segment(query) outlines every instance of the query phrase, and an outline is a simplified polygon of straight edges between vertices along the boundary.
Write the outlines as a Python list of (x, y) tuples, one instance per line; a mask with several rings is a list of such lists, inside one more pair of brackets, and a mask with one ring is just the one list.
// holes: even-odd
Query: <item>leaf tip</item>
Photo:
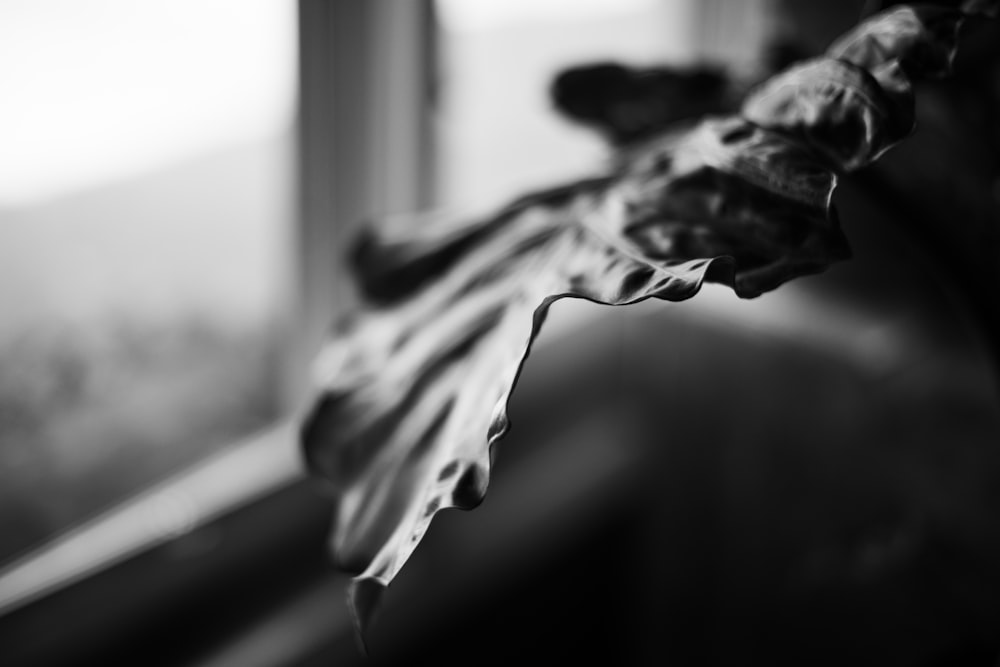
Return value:
[(373, 624), (385, 586), (377, 580), (368, 578), (360, 578), (352, 581), (348, 589), (348, 604), (350, 608), (356, 632), (355, 633), (360, 651), (365, 657), (369, 657), (367, 634)]

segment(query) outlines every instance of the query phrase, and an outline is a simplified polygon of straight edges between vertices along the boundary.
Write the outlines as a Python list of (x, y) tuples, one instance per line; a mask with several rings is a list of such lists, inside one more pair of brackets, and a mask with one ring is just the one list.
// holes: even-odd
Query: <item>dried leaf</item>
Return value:
[(829, 57), (799, 65), (769, 80), (750, 94), (738, 115), (708, 119), (689, 130), (648, 141), (622, 158), (614, 173), (523, 198), (491, 218), (471, 224), (429, 219), (407, 228), (369, 230), (353, 255), (360, 286), (371, 303), (333, 336), (318, 361), (321, 395), (302, 433), (309, 467), (329, 482), (338, 503), (332, 549), (339, 565), (357, 576), (353, 602), (361, 623), (419, 542), (436, 512), (448, 507), (476, 507), (487, 489), (493, 444), (508, 431), (507, 404), (523, 363), (553, 301), (569, 296), (617, 306), (654, 298), (677, 302), (692, 297), (706, 280), (725, 281), (742, 297), (752, 297), (849, 256), (830, 201), (838, 173), (863, 167), (912, 130), (912, 78), (926, 69), (937, 75), (950, 61), (960, 14), (903, 7), (873, 18), (833, 46)]

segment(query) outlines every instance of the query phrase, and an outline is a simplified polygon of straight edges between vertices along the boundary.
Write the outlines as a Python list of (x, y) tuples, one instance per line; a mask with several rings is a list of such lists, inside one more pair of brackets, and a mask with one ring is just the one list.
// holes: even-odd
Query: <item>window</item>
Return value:
[(289, 409), (287, 362), (294, 225), (293, 153), (296, 70), (295, 8), (284, 2), (225, 0), (137, 3), (126, 0), (64, 1), (5, 2), (0, 9), (0, 265), (0, 519), (0, 561), (8, 560), (177, 472), (271, 425)]

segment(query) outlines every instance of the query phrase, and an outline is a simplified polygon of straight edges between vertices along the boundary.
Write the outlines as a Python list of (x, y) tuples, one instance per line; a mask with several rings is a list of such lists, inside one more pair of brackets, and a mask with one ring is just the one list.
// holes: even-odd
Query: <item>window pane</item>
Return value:
[(261, 0), (188, 0), (152, 3), (123, 0), (22, 0), (0, 4), (0, 282), (0, 535), (0, 558), (6, 558), (272, 421), (282, 408), (282, 332), (289, 287), (289, 252), (292, 229), (291, 128), (295, 91), (294, 4)]
[(692, 3), (687, 0), (603, 0), (534, 2), (530, 0), (439, 0), (436, 5), (441, 25), (441, 67), (440, 182), (438, 196), (442, 205), (485, 210), (517, 195), (598, 172), (608, 152), (599, 136), (556, 115), (547, 95), (552, 78), (563, 68), (612, 60), (636, 66), (691, 62), (695, 56)]

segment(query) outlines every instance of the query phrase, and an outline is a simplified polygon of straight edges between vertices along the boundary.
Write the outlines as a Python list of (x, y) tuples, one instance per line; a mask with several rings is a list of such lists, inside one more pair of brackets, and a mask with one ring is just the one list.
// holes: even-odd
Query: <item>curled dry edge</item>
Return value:
[(694, 296), (705, 281), (726, 283), (741, 297), (753, 297), (850, 256), (830, 200), (839, 175), (864, 167), (914, 130), (914, 80), (948, 74), (962, 21), (970, 14), (996, 15), (998, 1), (967, 1), (958, 9), (899, 6), (871, 18), (834, 43), (823, 56), (791, 67), (752, 89), (736, 114), (707, 118), (691, 128), (661, 135), (627, 151), (612, 173), (523, 197), (488, 219), (464, 223), (426, 219), (406, 229), (368, 229), (358, 243), (352, 260), (366, 306), (338, 328), (318, 359), (319, 394), (301, 434), (309, 470), (327, 481), (337, 506), (331, 546), (337, 565), (355, 576), (348, 595), (359, 627), (363, 632), (380, 594), (412, 554), (438, 510), (453, 507), (469, 509), (481, 503), (488, 485), (493, 445), (508, 431), (507, 402), (551, 303), (568, 296), (617, 306), (655, 298), (678, 302)]

